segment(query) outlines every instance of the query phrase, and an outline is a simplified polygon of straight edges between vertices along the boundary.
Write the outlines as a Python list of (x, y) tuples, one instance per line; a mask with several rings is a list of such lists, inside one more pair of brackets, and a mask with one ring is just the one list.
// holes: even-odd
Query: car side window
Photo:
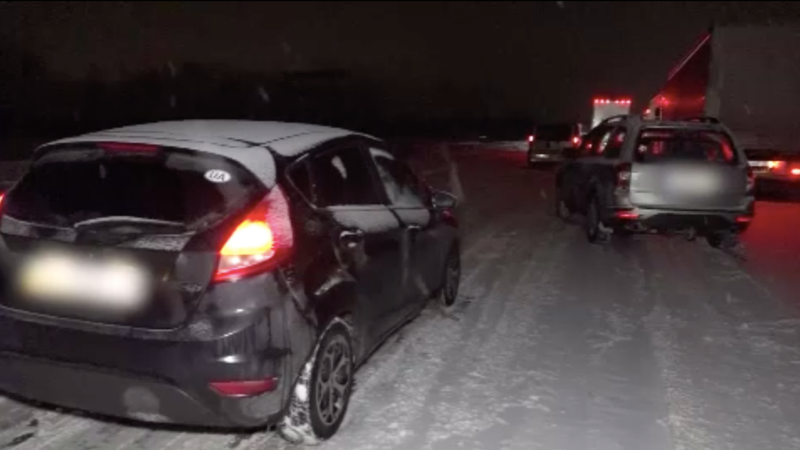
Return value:
[(348, 205), (371, 205), (383, 203), (369, 167), (369, 162), (359, 147), (355, 146), (346, 146), (322, 153), (312, 158), (310, 165), (310, 175), (313, 200), (317, 206), (322, 207)]
[(376, 164), (381, 181), (390, 202), (393, 206), (408, 207), (426, 207), (428, 195), (423, 183), (417, 177), (409, 167), (396, 159), (386, 151), (372, 148), (370, 152)]
[(303, 161), (293, 165), (290, 169), (288, 175), (292, 183), (295, 187), (303, 196), (308, 201), (313, 204), (317, 204), (317, 200), (315, 197), (311, 182), (309, 164), (307, 160)]
[(579, 150), (579, 155), (582, 157), (590, 157), (598, 155), (598, 148), (601, 143), (603, 137), (610, 129), (604, 126), (605, 127), (599, 127), (589, 132), (582, 141)]
[(610, 134), (610, 138), (604, 151), (604, 156), (609, 159), (615, 159), (620, 157), (624, 141), (627, 133), (625, 127), (618, 127)]

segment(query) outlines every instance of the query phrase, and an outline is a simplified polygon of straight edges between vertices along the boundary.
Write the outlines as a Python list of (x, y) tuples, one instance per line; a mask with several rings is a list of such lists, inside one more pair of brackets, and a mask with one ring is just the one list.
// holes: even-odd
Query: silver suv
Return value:
[(620, 116), (608, 119), (589, 132), (575, 151), (568, 153), (565, 161), (556, 174), (555, 198), (557, 215), (565, 219), (575, 213), (586, 215), (585, 230), (589, 242), (606, 241), (614, 234), (623, 235), (645, 232), (683, 232), (690, 237), (702, 234), (714, 248), (734, 242), (739, 233), (746, 229), (754, 216), (754, 177), (742, 150), (736, 146), (729, 130), (716, 119), (704, 118), (682, 121), (648, 121), (636, 116)]

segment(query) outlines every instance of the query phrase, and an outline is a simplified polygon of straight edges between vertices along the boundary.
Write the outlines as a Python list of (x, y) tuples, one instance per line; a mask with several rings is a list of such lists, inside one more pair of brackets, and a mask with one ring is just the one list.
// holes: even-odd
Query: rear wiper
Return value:
[(135, 224), (161, 226), (178, 227), (185, 230), (185, 223), (180, 222), (145, 218), (126, 216), (108, 216), (99, 218), (90, 219), (74, 223), (73, 227), (77, 229), (82, 227), (117, 223), (126, 224)]

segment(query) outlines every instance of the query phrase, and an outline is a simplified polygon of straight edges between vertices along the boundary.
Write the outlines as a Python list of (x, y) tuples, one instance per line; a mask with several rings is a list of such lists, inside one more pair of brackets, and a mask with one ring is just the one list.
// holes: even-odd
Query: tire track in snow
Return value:
[[(747, 333), (742, 333), (737, 324), (749, 317), (785, 316), (785, 310), (775, 310), (781, 306), (763, 293), (760, 286), (751, 282), (749, 275), (729, 276), (737, 270), (731, 265), (721, 264), (714, 253), (693, 253), (685, 243), (675, 242), (653, 253), (655, 262), (654, 273), (647, 281), (658, 305), (648, 320), (656, 344), (659, 363), (667, 390), (667, 401), (670, 408), (669, 423), (677, 449), (764, 448), (800, 449), (800, 427), (796, 419), (800, 413), (797, 404), (799, 394), (788, 386), (800, 384), (796, 369), (781, 358), (783, 349), (796, 352), (798, 345), (796, 340), (787, 348), (778, 348), (777, 354), (763, 353)], [(750, 297), (731, 302), (730, 290), (735, 287)]]

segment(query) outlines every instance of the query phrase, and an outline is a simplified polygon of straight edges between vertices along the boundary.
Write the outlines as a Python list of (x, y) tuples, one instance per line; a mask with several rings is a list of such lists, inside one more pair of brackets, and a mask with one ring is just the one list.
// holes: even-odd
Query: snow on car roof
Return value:
[(281, 156), (291, 157), (298, 156), (318, 145), (332, 139), (354, 135), (369, 137), (363, 134), (337, 128), (308, 124), (260, 121), (226, 120), (189, 120), (183, 121), (161, 122), (123, 127), (95, 132), (47, 143), (43, 147), (68, 143), (109, 141), (150, 144), (183, 148), (225, 156), (239, 162), (261, 179), (269, 188), (276, 184), (275, 163), (270, 153), (264, 149), (268, 147)]

